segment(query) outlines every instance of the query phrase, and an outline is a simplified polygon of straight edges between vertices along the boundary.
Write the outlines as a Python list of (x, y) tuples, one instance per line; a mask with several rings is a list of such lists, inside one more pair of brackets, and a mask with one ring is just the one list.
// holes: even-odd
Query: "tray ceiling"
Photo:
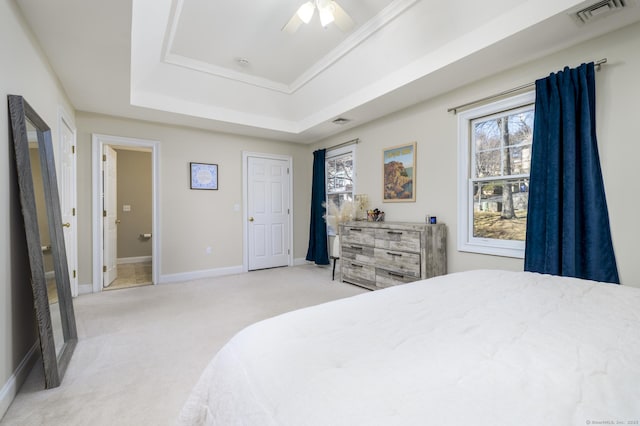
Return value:
[[(446, 2), (427, 0), (339, 0), (340, 5), (352, 16), (356, 25), (348, 34), (331, 25), (323, 29), (316, 18), (293, 34), (280, 31), (304, 0), (122, 0), (107, 2), (99, 0), (66, 0), (58, 3), (38, 0), (16, 0), (77, 110), (163, 122), (282, 140), (310, 143), (492, 74), (640, 20), (639, 8), (630, 0), (625, 11), (610, 14), (587, 24), (579, 24), (574, 12), (592, 3), (573, 0), (453, 0)], [(341, 116), (351, 120), (340, 127), (331, 122)]]

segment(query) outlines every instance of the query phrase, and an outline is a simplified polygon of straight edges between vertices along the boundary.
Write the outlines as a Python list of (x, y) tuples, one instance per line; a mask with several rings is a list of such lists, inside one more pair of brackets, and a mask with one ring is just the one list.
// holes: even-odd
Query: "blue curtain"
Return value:
[(525, 270), (556, 275), (576, 277), (604, 282), (619, 283), (619, 279), (610, 231), (609, 219), (596, 139), (595, 110), (595, 80), (594, 63), (588, 63), (574, 69), (566, 68), (562, 71), (536, 81), (536, 96), (525, 256)]
[(310, 219), (309, 245), (306, 257), (306, 261), (312, 261), (319, 265), (329, 265), (327, 241), (327, 230), (325, 221), (323, 217), (325, 213), (325, 209), (322, 204), (325, 200), (325, 158), (326, 150), (322, 149), (314, 152), (312, 184), (311, 212)]

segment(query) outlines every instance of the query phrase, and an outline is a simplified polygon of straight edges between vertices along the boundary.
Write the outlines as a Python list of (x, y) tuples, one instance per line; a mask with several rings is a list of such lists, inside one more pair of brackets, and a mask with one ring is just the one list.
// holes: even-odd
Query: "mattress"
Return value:
[(446, 275), (302, 309), (253, 324), (235, 335), (212, 359), (190, 395), (180, 415), (179, 424), (192, 425), (539, 425), (640, 424), (640, 289), (535, 273), (480, 270)]

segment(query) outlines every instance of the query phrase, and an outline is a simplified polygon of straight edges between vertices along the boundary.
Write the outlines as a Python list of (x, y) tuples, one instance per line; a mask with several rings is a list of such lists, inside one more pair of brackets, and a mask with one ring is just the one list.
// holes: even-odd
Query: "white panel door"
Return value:
[(117, 277), (117, 152), (109, 146), (105, 144), (103, 154), (103, 171), (104, 175), (103, 180), (103, 206), (104, 260), (103, 287), (108, 287)]
[(247, 199), (248, 225), (248, 269), (252, 270), (283, 266), (288, 266), (290, 253), (289, 240), (290, 231), (289, 224), (290, 207), (289, 202), (289, 176), (288, 161), (284, 160), (256, 157), (248, 157), (248, 190)]
[(76, 164), (75, 141), (75, 132), (63, 118), (59, 127), (60, 143), (60, 173), (58, 176), (60, 191), (60, 197), (64, 239), (69, 272), (69, 276), (72, 296), (75, 297), (78, 295), (78, 287), (77, 266), (78, 262), (77, 243), (77, 231), (76, 202), (77, 198), (76, 181)]

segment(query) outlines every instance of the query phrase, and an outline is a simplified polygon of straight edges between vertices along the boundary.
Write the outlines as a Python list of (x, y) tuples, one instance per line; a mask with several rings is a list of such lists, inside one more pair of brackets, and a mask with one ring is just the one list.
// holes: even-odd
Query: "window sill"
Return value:
[(458, 251), (497, 256), (515, 258), (524, 259), (525, 250), (524, 247), (520, 248), (510, 247), (500, 247), (493, 245), (477, 244), (466, 242), (462, 242), (458, 244)]

